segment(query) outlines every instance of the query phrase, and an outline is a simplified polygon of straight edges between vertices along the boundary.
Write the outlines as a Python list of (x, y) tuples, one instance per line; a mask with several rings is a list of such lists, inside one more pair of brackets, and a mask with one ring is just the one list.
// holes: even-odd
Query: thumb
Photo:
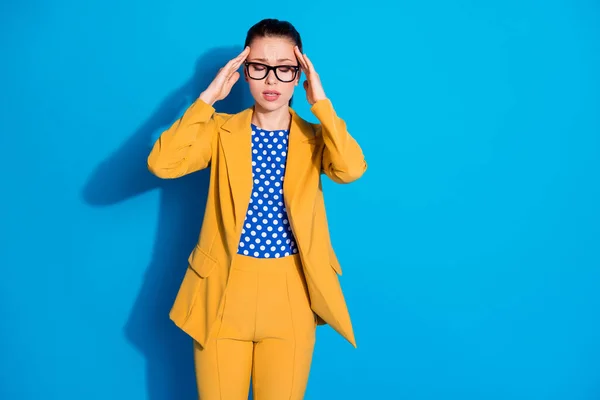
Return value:
[(229, 81), (233, 85), (239, 79), (240, 75), (240, 73), (236, 71), (230, 76)]

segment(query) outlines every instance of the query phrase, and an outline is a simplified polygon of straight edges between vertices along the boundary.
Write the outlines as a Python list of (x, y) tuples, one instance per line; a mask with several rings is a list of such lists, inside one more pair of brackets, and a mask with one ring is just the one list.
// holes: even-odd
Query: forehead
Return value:
[(289, 39), (282, 37), (261, 37), (253, 40), (250, 46), (250, 51), (247, 59), (253, 59), (260, 58), (272, 62), (276, 62), (285, 59), (294, 60), (296, 59), (294, 51), (294, 43)]

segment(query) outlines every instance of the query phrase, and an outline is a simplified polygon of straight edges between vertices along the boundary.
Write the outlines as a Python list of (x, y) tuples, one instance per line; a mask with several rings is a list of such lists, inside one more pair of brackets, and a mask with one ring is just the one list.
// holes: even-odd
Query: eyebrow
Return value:
[[(252, 60), (266, 63), (269, 61), (265, 58), (253, 58)], [(287, 58), (281, 58), (283, 59), (278, 59), (275, 61), (280, 62), (287, 61), (291, 61), (293, 62), (294, 60)]]

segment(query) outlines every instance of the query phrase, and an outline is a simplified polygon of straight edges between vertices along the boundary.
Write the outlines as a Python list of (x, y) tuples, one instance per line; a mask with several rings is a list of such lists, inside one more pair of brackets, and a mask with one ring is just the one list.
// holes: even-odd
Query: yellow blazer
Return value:
[[(251, 144), (251, 121), (254, 108), (250, 107), (236, 114), (217, 113), (212, 106), (198, 98), (156, 141), (148, 157), (148, 169), (158, 177), (168, 179), (177, 178), (210, 166), (210, 183), (205, 213), (199, 238), (188, 259), (189, 264), (169, 315), (175, 324), (203, 346), (219, 311), (228, 281), (231, 261), (236, 252), (253, 187)], [(350, 317), (338, 278), (342, 271), (330, 240), (321, 182), (322, 172), (337, 183), (349, 183), (362, 176), (367, 167), (361, 147), (347, 131), (345, 122), (337, 116), (329, 98), (312, 104), (311, 111), (321, 123), (313, 124), (303, 119), (290, 107), (291, 119), (286, 166), (283, 184), (283, 197), (304, 269), (312, 308), (318, 325), (328, 324), (356, 348), (356, 343)]]

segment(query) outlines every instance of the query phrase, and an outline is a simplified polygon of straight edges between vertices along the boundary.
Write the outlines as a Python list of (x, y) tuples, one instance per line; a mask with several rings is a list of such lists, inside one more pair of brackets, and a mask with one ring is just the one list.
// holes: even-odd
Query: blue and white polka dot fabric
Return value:
[(245, 220), (240, 242), (238, 246), (238, 253), (258, 258), (278, 258), (297, 253), (297, 247), (290, 225), (283, 197), (283, 184), (288, 147), (289, 130), (266, 131), (252, 124), (252, 153), (253, 189)]

